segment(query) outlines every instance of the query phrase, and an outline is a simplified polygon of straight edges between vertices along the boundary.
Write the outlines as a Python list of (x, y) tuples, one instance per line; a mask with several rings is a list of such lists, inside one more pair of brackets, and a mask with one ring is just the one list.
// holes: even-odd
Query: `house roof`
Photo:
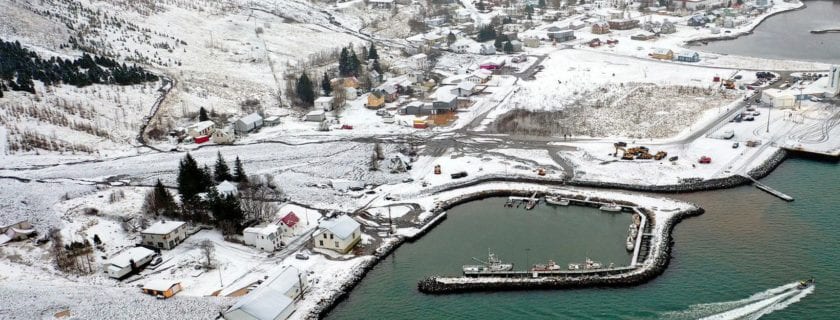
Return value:
[(654, 54), (665, 55), (674, 53), (672, 51), (672, 50), (665, 48), (654, 48), (653, 53)]
[(293, 227), (300, 221), (297, 215), (293, 212), (289, 212), (287, 215), (282, 218), (281, 217), (281, 222), (285, 225), (289, 227)]
[(335, 219), (330, 220), (322, 222), (322, 227), (341, 239), (347, 239), (356, 229), (360, 227), (360, 224), (352, 218), (346, 215), (342, 215)]
[(120, 253), (108, 260), (109, 264), (122, 268), (130, 266), (130, 261), (132, 260), (136, 262), (155, 254), (155, 252), (149, 249), (142, 247), (132, 247), (127, 250)]
[(145, 282), (142, 288), (143, 289), (158, 291), (167, 291), (172, 287), (180, 283), (179, 281), (168, 280), (162, 279), (157, 279), (151, 280)]
[(253, 124), (263, 120), (263, 118), (257, 113), (252, 113), (243, 117), (236, 121), (239, 122), (247, 124)]
[(690, 50), (686, 50), (679, 52), (678, 56), (687, 57), (692, 57), (699, 54), (698, 52)]
[(457, 86), (460, 89), (473, 91), (476, 86), (476, 84), (472, 82), (465, 81), (461, 81)]
[(237, 310), (241, 311), (249, 315), (254, 319), (267, 320), (274, 320), (291, 305), (293, 305), (293, 300), (287, 296), (289, 290), (299, 283), (299, 276), (300, 272), (296, 267), (288, 266), (281, 273), (266, 281), (256, 289), (238, 301), (226, 312), (226, 316), (231, 313)]
[(141, 232), (143, 234), (168, 234), (170, 233), (179, 227), (185, 224), (185, 222), (179, 221), (169, 221), (161, 220), (156, 222)]
[(216, 186), (216, 189), (219, 194), (236, 194), (238, 189), (236, 185), (236, 184), (233, 183), (229, 181), (225, 180), (220, 183)]
[(437, 102), (441, 102), (450, 103), (458, 98), (457, 97), (456, 95), (452, 94), (450, 90), (441, 90), (439, 89), (435, 94), (436, 98), (435, 101)]
[(208, 120), (206, 121), (202, 121), (191, 125), (187, 127), (187, 129), (191, 129), (199, 132), (211, 127), (212, 127), (216, 124), (212, 121)]
[(307, 116), (324, 115), (325, 113), (325, 111), (323, 110), (313, 110), (306, 114)]

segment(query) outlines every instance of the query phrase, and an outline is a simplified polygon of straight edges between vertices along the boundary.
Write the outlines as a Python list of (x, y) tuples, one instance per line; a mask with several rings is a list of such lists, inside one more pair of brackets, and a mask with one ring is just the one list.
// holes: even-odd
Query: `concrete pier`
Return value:
[(789, 202), (794, 201), (794, 198), (770, 187), (770, 186), (764, 184), (748, 176), (745, 176), (753, 182), (754, 186), (759, 189), (764, 191), (785, 201)]

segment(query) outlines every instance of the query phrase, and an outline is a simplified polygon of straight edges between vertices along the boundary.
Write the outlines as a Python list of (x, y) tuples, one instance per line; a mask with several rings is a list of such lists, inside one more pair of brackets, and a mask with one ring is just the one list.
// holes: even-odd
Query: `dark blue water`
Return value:
[[(416, 292), (416, 281), (431, 274), (454, 274), (467, 256), (479, 256), (488, 242), (492, 242), (496, 250), (519, 263), (524, 258), (520, 240), (528, 242), (530, 263), (535, 263), (537, 255), (551, 256), (561, 263), (588, 251), (609, 247), (614, 240), (603, 235), (609, 228), (626, 229), (625, 222), (598, 218), (601, 213), (587, 213), (591, 222), (607, 224), (598, 227), (575, 224), (556, 224), (537, 214), (532, 220), (522, 216), (514, 222), (504, 213), (492, 214), (503, 209), (493, 202), (474, 203), (451, 210), (449, 218), (415, 243), (407, 243), (373, 269), (354, 291), (327, 317), (333, 319), (620, 319), (697, 318), (727, 311), (747, 310), (778, 296), (773, 294), (749, 303), (708, 304), (734, 301), (814, 275), (818, 282), (813, 293), (786, 306), (782, 303), (771, 304), (763, 309), (782, 308), (766, 315), (761, 319), (836, 319), (840, 313), (840, 213), (840, 168), (838, 164), (790, 158), (763, 182), (794, 196), (797, 200), (789, 204), (749, 186), (720, 191), (679, 195), (673, 197), (697, 203), (707, 210), (704, 215), (681, 222), (674, 231), (673, 260), (663, 275), (646, 284), (631, 288), (489, 293), (431, 296)], [(539, 238), (575, 251), (570, 255), (540, 249)], [(557, 234), (572, 234), (574, 239), (596, 239), (591, 242), (557, 243)], [(610, 252), (597, 252), (602, 256), (610, 258)], [(554, 230), (544, 236), (546, 228)], [(483, 219), (478, 219), (477, 213), (483, 213)]]

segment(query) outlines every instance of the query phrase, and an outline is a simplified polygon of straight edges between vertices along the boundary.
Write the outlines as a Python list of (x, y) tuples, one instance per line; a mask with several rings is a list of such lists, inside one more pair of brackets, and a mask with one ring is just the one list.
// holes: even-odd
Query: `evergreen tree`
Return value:
[(538, 7), (543, 8), (545, 8), (546, 5), (546, 1), (544, 0), (539, 0), (538, 3)]
[(323, 92), (325, 96), (329, 96), (332, 90), (330, 79), (327, 73), (325, 72), (321, 83), (321, 87)]
[(97, 235), (99, 234), (95, 234), (93, 238), (93, 242), (95, 245), (99, 245), (101, 244), (101, 240), (99, 236)]
[(349, 52), (347, 48), (345, 47), (346, 48), (342, 48), (339, 59), (339, 75), (343, 77), (346, 77), (350, 75), (350, 72), (348, 67), (349, 59)]
[(484, 11), (485, 9), (485, 5), (483, 1), (484, 0), (479, 0), (479, 1), (475, 6), (478, 11)]
[(506, 35), (502, 35), (498, 37), (497, 37), (494, 42), (494, 47), (498, 50), (502, 50), (503, 48), (504, 43), (508, 41), (509, 40), (507, 36)]
[(358, 76), (361, 69), (361, 65), (360, 61), (357, 56), (352, 47), (350, 49), (350, 55), (348, 61), (348, 66), (350, 74), (350, 75), (354, 76)]
[(217, 154), (217, 159), (214, 170), (214, 177), (216, 182), (229, 181), (234, 180), (230, 173), (230, 169), (223, 158), (219, 151)]
[(504, 47), (503, 49), (505, 53), (512, 53), (514, 50), (512, 43), (509, 41), (508, 41), (504, 43)]
[(497, 37), (495, 29), (490, 25), (486, 25), (480, 29), (476, 40), (479, 42), (483, 42), (491, 40), (496, 38)]
[(296, 85), (296, 89), (297, 97), (305, 106), (310, 107), (313, 105), (315, 99), (315, 95), (312, 82), (309, 78), (305, 71), (298, 79)]
[(374, 60), (372, 65), (372, 69), (379, 73), (381, 76), (382, 72), (381, 67), (378, 60)]
[(456, 36), (450, 31), (448, 35), (447, 36), (447, 44), (451, 45), (453, 43), (457, 40)]
[(368, 51), (367, 58), (368, 60), (372, 59), (373, 60), (378, 60), (379, 58), (378, 53), (373, 43), (372, 42)]
[(197, 163), (188, 152), (179, 165), (179, 171), (177, 179), (178, 189), (183, 203), (194, 202), (197, 194), (205, 192), (208, 185), (204, 184), (204, 180), (203, 178), (204, 172), (199, 168)]
[(155, 212), (155, 214), (169, 216), (175, 216), (176, 205), (172, 196), (164, 186), (158, 178), (153, 191), (153, 195), (152, 208), (148, 208)]
[(249, 181), (243, 167), (242, 163), (239, 158), (238, 155), (235, 160), (235, 166), (234, 170), (233, 181), (241, 183)]
[(223, 234), (234, 234), (238, 232), (244, 220), (244, 214), (241, 208), (240, 202), (238, 198), (231, 194), (220, 195), (214, 186), (208, 193), (208, 207), (211, 213), (217, 220), (222, 230)]
[(199, 111), (199, 121), (208, 121), (209, 119), (207, 112), (207, 110), (203, 107), (201, 107)]
[(213, 172), (211, 171), (210, 167), (205, 164), (200, 172), (200, 180), (202, 184), (204, 187), (204, 191), (208, 190), (209, 187), (215, 185), (214, 180)]

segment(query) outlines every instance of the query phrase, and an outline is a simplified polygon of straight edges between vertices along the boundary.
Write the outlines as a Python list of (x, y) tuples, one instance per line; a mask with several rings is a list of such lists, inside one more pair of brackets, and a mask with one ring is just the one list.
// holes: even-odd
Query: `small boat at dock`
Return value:
[(466, 265), (462, 266), (462, 270), (464, 273), (471, 272), (482, 272), (505, 271), (509, 271), (513, 269), (513, 264), (505, 263), (500, 259), (493, 253), (488, 250), (488, 257), (486, 262), (476, 258), (471, 258), (480, 263), (480, 265)]
[(585, 262), (581, 264), (575, 263), (571, 263), (568, 265), (568, 269), (571, 270), (594, 270), (601, 269), (604, 267), (603, 266), (600, 262), (594, 261), (588, 258), (586, 258)]
[(614, 203), (610, 204), (606, 204), (599, 207), (601, 208), (598, 208), (602, 211), (609, 212), (620, 212), (622, 211), (622, 207)]
[(626, 250), (629, 251), (633, 251), (635, 247), (635, 244), (632, 237), (628, 236), (628, 237), (626, 240)]
[(563, 206), (567, 206), (571, 203), (569, 199), (565, 199), (559, 196), (549, 196), (547, 197), (546, 198), (546, 203), (554, 205)]
[(538, 203), (538, 200), (530, 200), (526, 202), (525, 209), (527, 210), (531, 210), (535, 208)]
[(552, 260), (548, 260), (547, 264), (535, 264), (531, 269), (531, 271), (559, 271), (562, 269), (560, 265), (558, 265)]

